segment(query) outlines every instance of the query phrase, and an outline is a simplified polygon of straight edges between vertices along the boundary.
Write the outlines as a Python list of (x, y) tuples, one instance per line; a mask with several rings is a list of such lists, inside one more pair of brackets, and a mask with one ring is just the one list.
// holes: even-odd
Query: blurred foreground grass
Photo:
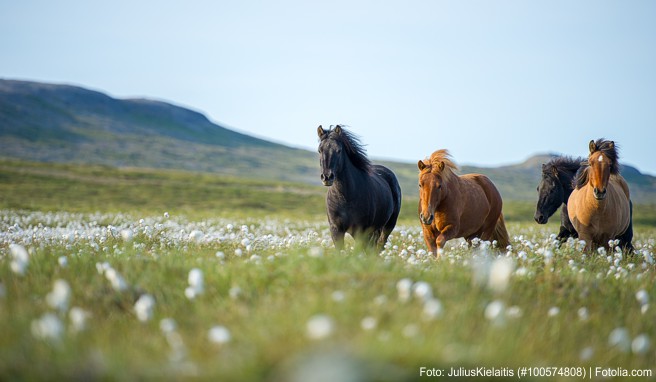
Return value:
[[(544, 366), (627, 369), (652, 369), (656, 363), (656, 310), (650, 304), (656, 296), (654, 256), (656, 228), (637, 223), (635, 244), (641, 253), (633, 257), (582, 254), (574, 244), (555, 249), (548, 236), (557, 230), (557, 221), (543, 227), (532, 223), (532, 205), (506, 203), (508, 227), (514, 246), (508, 258), (491, 249), (462, 247), (456, 241), (440, 262), (424, 257), (420, 229), (416, 223), (416, 201), (405, 202), (402, 223), (395, 231), (382, 255), (366, 255), (356, 248), (340, 253), (332, 249), (323, 211), (324, 188), (282, 183), (277, 185), (202, 174), (4, 162), (0, 163), (0, 331), (0, 380), (267, 380), (278, 381), (317, 380), (323, 375), (333, 380), (421, 380), (418, 368), (487, 367), (508, 368), (516, 375), (518, 367)], [(185, 296), (190, 271), (196, 267), (204, 276), (204, 292), (192, 299)], [(29, 251), (29, 262), (23, 274), (12, 271), (13, 243)], [(144, 323), (138, 319), (134, 304), (146, 293), (155, 299), (152, 314)], [(71, 287), (66, 306), (53, 307), (55, 280), (63, 280)], [(57, 335), (44, 335), (38, 328), (45, 316), (62, 325)], [(77, 327), (70, 318), (74, 306), (89, 314), (85, 327)], [(230, 340), (218, 343), (210, 338), (210, 329), (219, 325), (228, 331)], [(123, 278), (126, 289), (114, 288), (104, 264)], [(411, 283), (410, 298), (406, 300), (399, 289), (405, 278)], [(635, 297), (642, 290), (648, 301)], [(649, 345), (635, 342), (647, 337)]]

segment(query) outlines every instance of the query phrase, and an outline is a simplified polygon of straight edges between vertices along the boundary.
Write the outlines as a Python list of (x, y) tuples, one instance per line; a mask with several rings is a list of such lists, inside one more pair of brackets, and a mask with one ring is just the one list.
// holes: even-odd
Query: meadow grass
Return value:
[[(498, 250), (483, 242), (470, 249), (457, 240), (450, 242), (443, 257), (436, 261), (427, 254), (416, 219), (416, 201), (408, 203), (403, 218), (381, 255), (367, 253), (352, 242), (343, 253), (333, 249), (323, 211), (323, 189), (291, 184), (278, 184), (185, 173), (4, 162), (1, 168), (0, 266), (0, 380), (176, 380), (183, 379), (292, 381), (328, 376), (333, 380), (422, 380), (418, 370), (423, 366), (436, 369), (490, 367), (517, 372), (519, 367), (582, 367), (588, 373), (598, 367), (617, 370), (652, 369), (656, 359), (656, 310), (649, 305), (656, 294), (654, 261), (656, 228), (642, 224), (636, 226), (636, 255), (582, 253), (578, 241), (554, 246), (555, 221), (543, 227), (526, 220), (512, 218), (528, 205), (508, 203), (507, 221), (513, 248)], [(143, 295), (153, 296), (154, 306), (144, 314), (135, 306)], [(202, 289), (190, 274), (192, 268), (202, 272)], [(57, 280), (64, 280), (71, 292), (57, 292)], [(211, 328), (230, 334), (211, 338)], [(254, 201), (262, 190), (268, 190), (267, 199)], [(74, 312), (89, 318), (73, 321)], [(196, 284), (196, 294), (186, 292)], [(570, 379), (563, 374), (554, 379)]]

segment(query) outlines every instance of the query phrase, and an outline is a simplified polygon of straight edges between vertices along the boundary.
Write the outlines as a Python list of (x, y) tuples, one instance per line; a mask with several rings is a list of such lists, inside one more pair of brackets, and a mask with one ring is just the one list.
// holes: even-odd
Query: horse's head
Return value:
[(542, 177), (537, 187), (538, 195), (538, 200), (534, 217), (535, 221), (539, 224), (546, 224), (548, 220), (558, 209), (565, 199), (565, 192), (561, 182), (559, 181), (557, 168), (554, 165), (542, 164)]
[(590, 150), (590, 154), (588, 158), (588, 163), (590, 168), (588, 176), (590, 185), (593, 189), (594, 199), (601, 200), (605, 199), (608, 184), (610, 176), (616, 166), (616, 156), (615, 145), (613, 141), (603, 141), (600, 145), (599, 141), (591, 140), (589, 146)]
[[(434, 210), (438, 207), (444, 196), (446, 186), (441, 172), (445, 167), (445, 162), (439, 162), (432, 164), (421, 160), (417, 162), (420, 171), (419, 176), (419, 186), (420, 206), (419, 217), (422, 224), (427, 225), (431, 225), (434, 219)], [(437, 169), (432, 167), (437, 165)]]
[(331, 186), (335, 179), (335, 174), (340, 170), (343, 165), (344, 160), (343, 157), (344, 149), (342, 141), (335, 138), (342, 134), (342, 129), (338, 124), (333, 130), (324, 130), (321, 125), (318, 127), (317, 132), (320, 140), (318, 150), (320, 156), (321, 176), (322, 183), (326, 186)]

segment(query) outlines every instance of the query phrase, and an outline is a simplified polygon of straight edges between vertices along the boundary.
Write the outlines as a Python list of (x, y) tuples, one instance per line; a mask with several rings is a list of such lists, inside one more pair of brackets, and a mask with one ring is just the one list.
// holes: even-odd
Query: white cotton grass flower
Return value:
[(337, 290), (333, 292), (332, 291), (331, 298), (334, 302), (343, 302), (345, 299), (346, 298), (346, 294), (342, 291), (341, 290)]
[(560, 308), (558, 307), (552, 306), (548, 311), (548, 313), (547, 313), (549, 317), (553, 317), (557, 316), (560, 312)]
[(318, 258), (323, 256), (324, 254), (324, 250), (322, 247), (318, 246), (313, 246), (315, 247), (311, 247), (308, 252), (308, 256), (315, 258)]
[(407, 324), (402, 330), (402, 335), (406, 338), (411, 338), (415, 337), (420, 333), (419, 326), (416, 324)]
[(242, 294), (242, 289), (238, 286), (234, 286), (230, 288), (229, 293), (230, 298), (234, 300), (239, 298)]
[(71, 295), (71, 289), (69, 285), (66, 281), (61, 279), (57, 279), (54, 283), (52, 291), (46, 296), (46, 300), (48, 304), (51, 308), (55, 309), (61, 312), (65, 312), (68, 308), (69, 302)]
[(164, 334), (173, 332), (177, 329), (177, 325), (176, 321), (172, 318), (164, 318), (160, 320), (160, 326), (159, 324), (160, 329)]
[(632, 341), (631, 345), (631, 349), (634, 354), (642, 355), (647, 353), (650, 348), (650, 337), (646, 334), (640, 334)]
[(506, 311), (506, 316), (513, 319), (517, 319), (522, 317), (523, 313), (522, 309), (518, 306), (514, 305), (515, 306), (510, 306)]
[(199, 243), (203, 240), (204, 236), (205, 236), (203, 232), (199, 230), (192, 230), (188, 236), (189, 241), (196, 242), (194, 243)]
[(589, 320), (590, 317), (588, 309), (586, 307), (582, 307), (578, 309), (577, 314), (579, 318), (581, 321), (585, 321)]
[(436, 298), (432, 298), (425, 301), (424, 304), (422, 314), (423, 319), (427, 321), (433, 320), (441, 317), (443, 313), (443, 306), (440, 300)]
[(121, 275), (114, 268), (110, 267), (103, 271), (105, 275), (112, 286), (113, 289), (119, 292), (125, 291), (129, 287)]
[(12, 259), (10, 265), (11, 270), (15, 273), (23, 276), (29, 264), (29, 255), (27, 250), (22, 245), (14, 244), (10, 244), (9, 248)]
[(507, 289), (510, 279), (515, 267), (514, 261), (511, 258), (501, 257), (494, 260), (491, 265), (488, 281), (488, 287), (493, 291), (497, 293), (502, 293)]
[(121, 234), (122, 239), (127, 242), (129, 242), (133, 240), (134, 234), (132, 230), (127, 228), (122, 230), (121, 230), (120, 234)]
[(189, 273), (188, 277), (188, 281), (189, 285), (185, 290), (185, 294), (187, 298), (192, 299), (204, 293), (204, 278), (202, 270), (197, 268), (193, 268)]
[(335, 324), (332, 318), (324, 314), (318, 314), (313, 316), (307, 321), (306, 326), (306, 334), (309, 339), (316, 340), (320, 340), (324, 339), (328, 337), (333, 333)]
[(419, 281), (414, 284), (412, 288), (415, 297), (420, 300), (424, 302), (428, 300), (432, 299), (433, 295), (432, 288), (428, 283), (423, 281)]
[(31, 322), (31, 331), (33, 336), (38, 339), (53, 341), (59, 341), (64, 331), (64, 326), (58, 316), (52, 313), (46, 313), (40, 318)]
[(505, 304), (501, 300), (496, 300), (491, 302), (486, 306), (484, 314), (486, 319), (495, 325), (499, 325), (504, 323), (504, 318)]
[(619, 350), (622, 352), (627, 353), (631, 348), (631, 340), (628, 329), (624, 327), (618, 327), (613, 330), (609, 335), (608, 341), (608, 345)]
[(405, 302), (409, 300), (411, 295), (411, 291), (413, 283), (411, 279), (407, 278), (402, 278), (404, 279), (399, 280), (396, 285), (397, 290), (399, 299), (400, 301)]
[(637, 291), (635, 296), (637, 301), (639, 302), (641, 306), (648, 305), (649, 301), (649, 295), (647, 291), (643, 289), (641, 289)]
[(579, 359), (582, 361), (588, 361), (592, 358), (594, 354), (594, 350), (592, 347), (588, 346), (588, 347), (583, 348), (579, 354)]
[(135, 304), (134, 309), (138, 319), (143, 322), (151, 320), (153, 316), (155, 304), (155, 299), (149, 294), (142, 294), (139, 298)]
[(87, 327), (87, 322), (91, 315), (89, 312), (79, 307), (72, 307), (69, 312), (69, 317), (71, 324), (71, 330), (74, 332), (79, 332), (85, 330)]
[(366, 331), (370, 331), (375, 329), (376, 328), (378, 323), (376, 319), (377, 318), (375, 318), (371, 316), (366, 316), (368, 317), (364, 317), (361, 321), (361, 328)]
[(62, 256), (58, 258), (58, 263), (60, 267), (65, 268), (67, 267), (68, 263), (68, 259), (66, 256)]
[(215, 344), (221, 345), (229, 343), (231, 340), (231, 333), (226, 327), (221, 325), (218, 325), (211, 328), (208, 333), (208, 337), (209, 341)]

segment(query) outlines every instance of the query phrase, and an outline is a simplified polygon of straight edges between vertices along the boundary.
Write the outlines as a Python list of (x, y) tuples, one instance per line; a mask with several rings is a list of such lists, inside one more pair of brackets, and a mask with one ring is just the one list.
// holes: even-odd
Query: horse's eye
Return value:
[(420, 182), (418, 185), (419, 189), (420, 188), (422, 187)]

